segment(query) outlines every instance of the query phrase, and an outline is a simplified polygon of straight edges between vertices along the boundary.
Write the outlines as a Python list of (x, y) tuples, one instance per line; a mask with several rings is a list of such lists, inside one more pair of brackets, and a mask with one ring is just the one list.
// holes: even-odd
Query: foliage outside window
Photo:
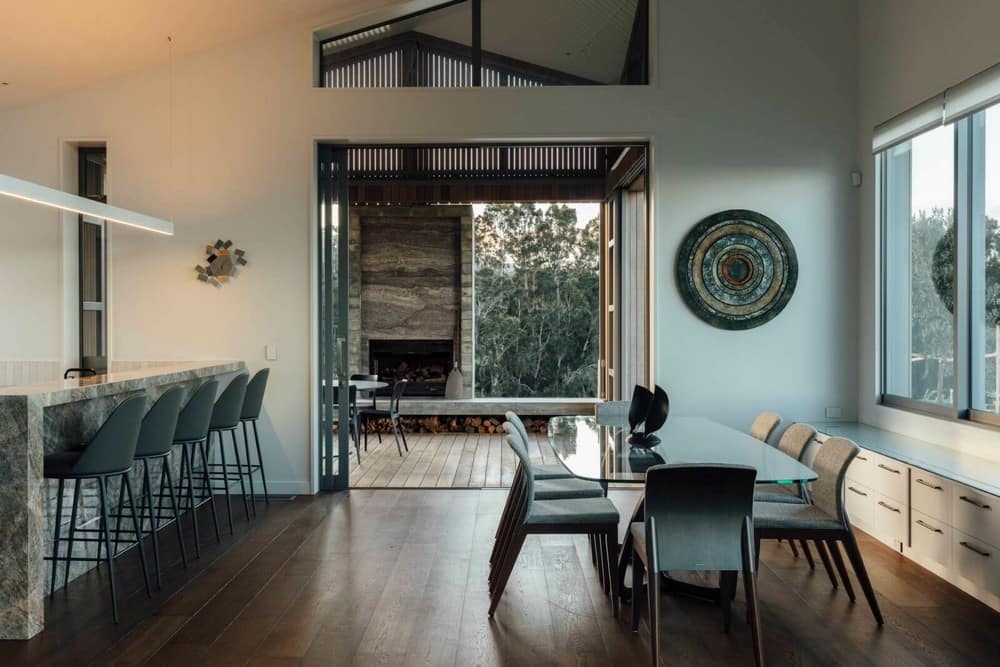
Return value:
[(935, 129), (878, 154), (883, 247), (883, 397), (889, 404), (901, 399), (955, 416), (967, 415), (995, 423), (1000, 406), (1000, 234), (1000, 105)]
[(482, 397), (596, 397), (597, 390), (599, 265), (599, 223), (596, 218), (581, 225), (574, 207), (554, 204), (545, 209), (529, 204), (489, 204), (475, 220), (476, 395)]

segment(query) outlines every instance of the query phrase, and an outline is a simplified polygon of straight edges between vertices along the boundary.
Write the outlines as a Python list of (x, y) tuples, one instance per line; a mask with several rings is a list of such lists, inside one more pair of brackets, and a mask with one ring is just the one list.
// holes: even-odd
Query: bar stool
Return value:
[[(137, 547), (144, 577), (147, 595), (151, 597), (151, 592), (145, 555), (142, 545), (142, 534), (135, 506), (133, 492), (129, 477), (137, 444), (146, 402), (145, 396), (132, 396), (119, 404), (82, 451), (66, 451), (44, 456), (44, 478), (58, 480), (58, 493), (53, 546), (53, 555), (45, 558), (52, 561), (50, 595), (54, 593), (58, 562), (64, 561), (67, 573), (64, 581), (68, 581), (68, 570), (72, 561), (101, 562), (100, 548), (96, 558), (73, 556), (74, 541), (92, 542), (96, 541), (106, 549), (114, 623), (119, 623), (114, 561), (119, 553), (117, 535), (114, 550), (111, 541), (108, 499), (108, 479), (119, 477), (126, 490), (135, 539), (127, 542)], [(84, 481), (91, 479), (98, 480), (101, 516), (98, 529), (76, 527), (81, 486)], [(59, 556), (64, 487), (65, 480), (76, 480), (75, 484), (66, 557)], [(77, 537), (81, 533), (99, 533), (98, 537)]]
[[(147, 503), (149, 511), (149, 523), (153, 546), (155, 572), (157, 588), (161, 588), (161, 572), (158, 533), (162, 516), (162, 502), (164, 494), (169, 498), (172, 514), (176, 527), (179, 546), (184, 567), (188, 566), (178, 503), (170, 466), (170, 457), (173, 451), (173, 440), (180, 413), (183, 391), (177, 386), (165, 392), (148, 411), (142, 423), (134, 460), (142, 462), (143, 481), (140, 496), (139, 520), (144, 525)], [(158, 503), (154, 510), (150, 463), (158, 459), (161, 463), (160, 490), (156, 495)]]
[[(230, 534), (234, 534), (230, 492), (231, 469), (235, 468), (235, 476), (240, 484), (246, 518), (250, 521), (250, 510), (236, 436), (236, 430), (240, 423), (240, 417), (247, 390), (249, 375), (244, 373), (234, 378), (215, 402), (209, 423), (208, 440), (210, 450), (212, 443), (212, 434), (218, 434), (220, 463), (208, 463), (208, 467), (213, 470), (210, 475), (213, 482), (212, 491), (222, 490), (226, 497), (227, 518)], [(234, 465), (227, 463), (223, 432), (230, 433), (235, 459)], [(222, 480), (222, 487), (214, 487), (214, 481)]]
[[(266, 368), (257, 372), (248, 384), (244, 401), (240, 416), (240, 422), (243, 430), (247, 468), (254, 513), (256, 513), (255, 497), (252, 474), (259, 471), (264, 493), (265, 503), (269, 506), (269, 496), (262, 456), (257, 424), (262, 411), (262, 402), (270, 370)], [(257, 455), (257, 463), (252, 465), (248, 435), (248, 423), (252, 427)]]
[[(180, 477), (177, 488), (182, 499), (187, 498), (186, 510), (190, 510), (193, 528), (196, 558), (201, 556), (197, 509), (207, 501), (210, 505), (217, 543), (222, 543), (218, 520), (208, 467), (207, 444), (209, 433), (209, 427), (213, 406), (219, 383), (215, 380), (210, 380), (202, 385), (193, 395), (180, 413), (173, 438), (173, 445), (181, 446), (182, 450)], [(195, 464), (196, 455), (200, 455), (202, 463), (199, 473), (200, 485), (197, 500), (195, 492)]]

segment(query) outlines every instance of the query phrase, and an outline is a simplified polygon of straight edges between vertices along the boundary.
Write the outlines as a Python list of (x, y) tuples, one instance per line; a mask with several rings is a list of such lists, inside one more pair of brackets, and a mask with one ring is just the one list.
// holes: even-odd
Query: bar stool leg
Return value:
[[(243, 422), (244, 445), (244, 449), (246, 464), (246, 473), (248, 480), (250, 492), (250, 502), (253, 515), (256, 516), (256, 505), (255, 492), (253, 480), (253, 472), (252, 461), (249, 443), (247, 438), (247, 434), (245, 422)], [(234, 429), (233, 436), (235, 442), (236, 434)]]
[(117, 513), (116, 515), (114, 543), (115, 555), (117, 555), (121, 541), (120, 537), (121, 531), (121, 526), (123, 514), (125, 494), (125, 488), (123, 484), (119, 484), (119, 491), (118, 502), (116, 508)]
[(193, 530), (195, 545), (195, 557), (200, 559), (201, 555), (199, 529), (197, 517), (197, 505), (194, 498), (193, 465), (194, 454), (192, 451), (189, 456), (188, 444), (182, 446), (181, 476), (182, 484), (186, 474), (188, 507), (192, 517)]
[[(203, 465), (203, 479), (207, 489), (209, 505), (210, 505), (215, 533), (217, 539), (217, 543), (221, 543), (221, 536), (213, 489), (209, 473), (207, 449), (207, 443), (208, 439), (201, 441), (197, 444), (201, 454)], [(193, 462), (193, 454), (192, 456), (192, 464)]]
[[(231, 502), (229, 494), (229, 476), (224, 443), (221, 432), (217, 432), (219, 437), (219, 450), (224, 483), (223, 487), (223, 491), (227, 513), (227, 518), (230, 535), (234, 533)], [(211, 432), (209, 437), (211, 440)]]
[(263, 461), (261, 454), (261, 450), (256, 420), (252, 420), (252, 426), (258, 458), (258, 465), (265, 497), (265, 504), (269, 505), (269, 498)]
[[(60, 478), (58, 481), (58, 492), (53, 545), (53, 557), (51, 565), (50, 597), (54, 596), (55, 587), (55, 583), (59, 559), (59, 553), (60, 531), (63, 505), (64, 479)], [(67, 561), (66, 565), (67, 569), (69, 565)]]
[[(186, 557), (186, 549), (183, 534), (183, 530), (177, 497), (176, 496), (169, 464), (169, 458), (164, 456), (161, 477), (165, 479), (166, 487), (169, 491), (169, 495), (177, 532), (182, 561), (184, 568), (188, 568), (188, 561)], [(161, 494), (164, 484), (161, 478)]]
[(64, 590), (68, 585), (69, 573), (72, 559), (78, 508), (81, 489), (83, 480), (76, 480), (74, 484), (74, 492), (69, 531), (67, 554), (67, 558), (64, 573)]
[[(235, 429), (229, 430), (234, 451), (236, 474), (240, 484), (246, 519), (250, 522), (250, 509), (246, 486), (244, 478), (243, 471)], [(224, 448), (222, 433), (220, 431), (220, 449)], [(228, 479), (228, 471), (227, 473), (227, 481)]]
[[(161, 575), (161, 569), (158, 536), (158, 517), (153, 505), (151, 487), (152, 485), (149, 470), (149, 464), (148, 459), (143, 461), (143, 487), (145, 494), (145, 500), (148, 501), (150, 516), (150, 530), (152, 538), (156, 586), (158, 590), (162, 588)], [(140, 517), (139, 523), (140, 527), (142, 522)]]
[(110, 527), (108, 515), (108, 510), (106, 477), (98, 478), (100, 489), (101, 523), (101, 533), (103, 536), (103, 542), (107, 552), (107, 563), (109, 575), (113, 616), (113, 620), (117, 624), (119, 620), (115, 577), (113, 561), (113, 555), (110, 540)]
[(127, 494), (129, 506), (132, 518), (133, 526), (136, 536), (136, 544), (143, 572), (145, 585), (148, 597), (152, 597), (152, 592), (149, 577), (143, 542), (143, 536), (136, 509), (133, 492), (128, 473), (122, 475)]

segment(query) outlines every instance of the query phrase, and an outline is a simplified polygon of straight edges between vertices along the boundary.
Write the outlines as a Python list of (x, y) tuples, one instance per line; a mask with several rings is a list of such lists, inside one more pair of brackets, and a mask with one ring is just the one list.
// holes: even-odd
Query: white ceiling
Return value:
[(289, 22), (323, 14), (339, 8), (351, 11), (351, 5), (360, 7), (386, 3), (352, 0), (0, 0), (0, 82), (9, 82), (0, 86), (0, 109), (21, 105), (100, 81), (168, 62), (167, 34), (173, 35), (174, 58), (249, 36)]

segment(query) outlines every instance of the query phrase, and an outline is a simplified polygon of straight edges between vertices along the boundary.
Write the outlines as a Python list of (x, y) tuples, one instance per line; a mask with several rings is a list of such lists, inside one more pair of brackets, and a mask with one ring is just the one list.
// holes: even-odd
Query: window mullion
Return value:
[(976, 151), (974, 147), (975, 140), (971, 120), (967, 118), (956, 123), (955, 187), (954, 288), (953, 313), (954, 330), (954, 359), (953, 368), (954, 394), (954, 407), (957, 418), (967, 418), (971, 407), (972, 380), (971, 376), (970, 287), (970, 238), (976, 211), (974, 192), (977, 173), (974, 157)]

